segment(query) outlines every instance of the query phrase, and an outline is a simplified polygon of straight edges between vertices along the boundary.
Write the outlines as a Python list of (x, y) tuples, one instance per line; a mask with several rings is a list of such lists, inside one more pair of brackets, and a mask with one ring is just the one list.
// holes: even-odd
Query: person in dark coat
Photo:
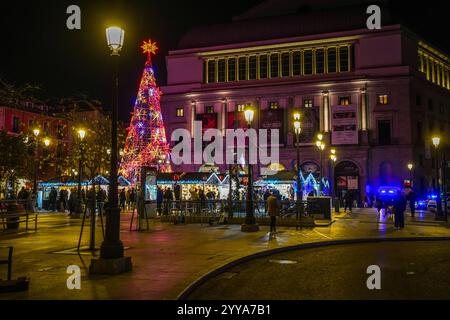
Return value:
[(169, 207), (171, 207), (171, 205), (174, 199), (173, 193), (170, 187), (166, 189), (163, 196), (164, 200), (164, 213), (167, 215), (169, 212)]
[(156, 201), (157, 207), (157, 211), (160, 216), (162, 213), (161, 208), (162, 210), (163, 196), (163, 191), (159, 185), (157, 188)]
[(49, 196), (49, 211), (57, 211), (56, 204), (57, 196), (57, 192), (55, 188), (53, 187), (52, 186)]
[(395, 227), (398, 231), (398, 229), (403, 229), (404, 227), (404, 213), (406, 209), (406, 198), (404, 194), (402, 192), (398, 191), (394, 202), (394, 207), (395, 223)]
[(350, 213), (352, 213), (353, 201), (353, 195), (351, 191), (347, 191), (344, 198), (345, 202), (344, 211), (346, 214), (348, 208)]
[(125, 191), (123, 188), (120, 192), (119, 197), (120, 208), (123, 209), (125, 209), (126, 201), (126, 196)]
[(416, 195), (414, 191), (412, 189), (411, 191), (408, 195), (409, 205), (411, 213), (411, 217), (415, 218), (415, 209)]

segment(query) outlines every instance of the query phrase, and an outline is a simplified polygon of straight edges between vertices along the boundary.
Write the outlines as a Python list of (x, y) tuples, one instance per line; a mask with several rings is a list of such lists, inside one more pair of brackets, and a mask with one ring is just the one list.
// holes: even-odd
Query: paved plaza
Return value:
[[(132, 257), (133, 267), (132, 272), (115, 276), (88, 276), (88, 269), (92, 255), (85, 253), (78, 255), (69, 250), (77, 246), (81, 220), (72, 219), (61, 213), (47, 213), (39, 215), (39, 228), (37, 232), (31, 231), (0, 235), (0, 246), (14, 245), (13, 278), (28, 275), (31, 279), (29, 291), (17, 293), (0, 294), (0, 299), (175, 299), (190, 285), (207, 274), (239, 258), (267, 250), (296, 245), (350, 239), (362, 239), (420, 237), (450, 237), (450, 230), (445, 223), (434, 221), (433, 215), (421, 213), (413, 221), (408, 214), (405, 230), (395, 231), (391, 221), (377, 223), (376, 211), (372, 209), (355, 209), (352, 215), (339, 214), (330, 226), (296, 230), (296, 228), (280, 227), (275, 238), (269, 238), (268, 226), (262, 226), (258, 233), (241, 233), (239, 225), (214, 225), (202, 224), (176, 225), (151, 221), (149, 231), (129, 231), (130, 213), (122, 214), (122, 223), (121, 238), (126, 248), (125, 255)], [(66, 286), (67, 275), (66, 268), (70, 265), (79, 265), (82, 271), (81, 290), (69, 290)], [(89, 238), (89, 229), (87, 225), (84, 232), (82, 246), (87, 245)], [(102, 239), (101, 229), (97, 227), (97, 247)]]

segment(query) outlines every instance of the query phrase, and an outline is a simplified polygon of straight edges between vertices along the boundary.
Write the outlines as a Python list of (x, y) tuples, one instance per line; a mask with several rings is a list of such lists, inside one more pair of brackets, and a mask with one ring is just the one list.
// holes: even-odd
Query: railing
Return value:
[[(160, 203), (156, 203), (156, 201), (148, 201), (145, 203), (155, 205), (158, 213), (160, 216), (176, 215), (207, 217), (217, 217), (224, 214), (229, 218), (244, 218), (246, 215), (247, 200), (224, 200), (206, 200), (202, 201), (192, 200), (166, 200)], [(312, 217), (317, 214), (320, 214), (317, 203), (311, 200), (305, 201), (283, 200), (279, 202), (280, 212), (280, 218), (291, 218), (300, 219), (307, 216)], [(254, 209), (253, 213), (256, 218), (268, 218), (267, 205), (264, 200), (253, 201)]]
[(32, 200), (0, 200), (0, 225), (2, 225), (4, 230), (8, 229), (11, 230), (19, 230), (20, 223), (24, 222), (26, 231), (28, 231), (28, 223), (34, 221), (34, 230), (37, 230), (37, 213), (33, 212), (33, 204)]

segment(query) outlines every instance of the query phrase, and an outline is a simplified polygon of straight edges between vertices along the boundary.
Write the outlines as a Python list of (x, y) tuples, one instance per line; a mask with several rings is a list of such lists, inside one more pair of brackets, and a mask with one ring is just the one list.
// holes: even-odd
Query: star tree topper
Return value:
[(146, 65), (151, 65), (151, 54), (156, 54), (156, 52), (158, 49), (156, 42), (152, 42), (150, 38), (148, 41), (143, 41), (143, 43), (141, 47), (143, 51), (143, 53), (148, 53)]

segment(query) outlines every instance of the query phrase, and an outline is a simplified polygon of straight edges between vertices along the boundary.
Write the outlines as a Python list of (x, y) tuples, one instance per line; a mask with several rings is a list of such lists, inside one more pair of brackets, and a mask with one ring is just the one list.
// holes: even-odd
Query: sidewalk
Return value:
[[(0, 294), (0, 299), (175, 299), (189, 285), (204, 275), (240, 257), (270, 249), (305, 243), (345, 239), (396, 237), (421, 237), (450, 236), (450, 229), (441, 223), (424, 223), (407, 224), (405, 230), (395, 231), (392, 225), (384, 223), (377, 224), (372, 209), (355, 209), (351, 217), (336, 217), (336, 222), (330, 226), (297, 230), (293, 228), (280, 228), (276, 239), (269, 240), (268, 227), (262, 226), (258, 233), (241, 233), (239, 225), (218, 225), (212, 226), (195, 224), (183, 225), (152, 223), (150, 232), (129, 232), (129, 214), (123, 214), (121, 238), (126, 248), (125, 254), (132, 257), (133, 271), (129, 273), (115, 276), (89, 276), (87, 272), (92, 256), (54, 253), (76, 247), (79, 235), (81, 220), (71, 219), (62, 214), (41, 214), (38, 232), (0, 235), (0, 246), (14, 245), (13, 278), (28, 274), (31, 278), (30, 288), (28, 292), (5, 294)], [(81, 290), (68, 290), (66, 286), (66, 267), (73, 264), (79, 265), (82, 271), (82, 279)], [(89, 223), (86, 223), (82, 242), (85, 246), (89, 238)], [(101, 229), (97, 227), (97, 247), (101, 242)], [(1, 278), (6, 270), (0, 269)]]

